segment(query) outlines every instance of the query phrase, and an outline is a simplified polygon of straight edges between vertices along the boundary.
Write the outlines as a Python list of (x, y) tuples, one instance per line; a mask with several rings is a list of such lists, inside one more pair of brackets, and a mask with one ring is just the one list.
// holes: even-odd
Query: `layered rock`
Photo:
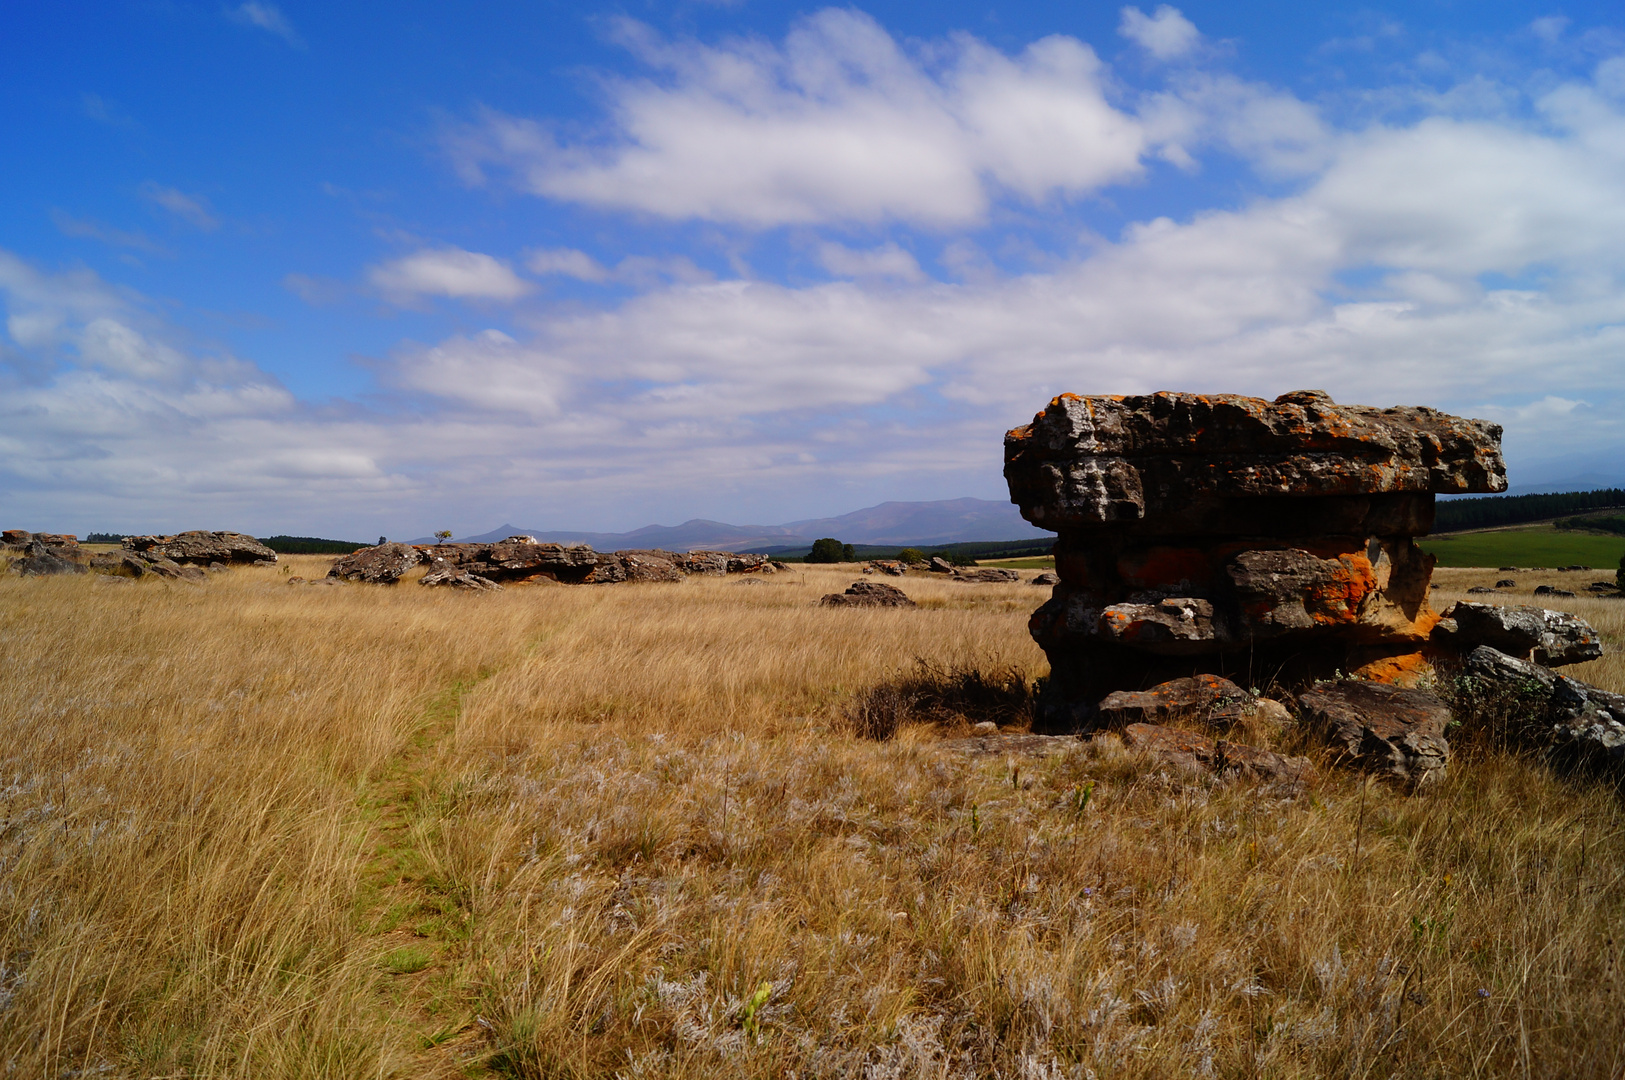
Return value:
[(1321, 685), (1297, 698), (1302, 720), (1317, 730), (1342, 760), (1357, 767), (1395, 779), (1413, 787), (1443, 775), (1451, 754), (1444, 734), (1452, 716), (1443, 701), (1424, 691), (1365, 681), (1340, 681)]
[(1520, 722), (1512, 733), (1525, 744), (1617, 771), (1625, 770), (1625, 697), (1556, 673), (1545, 666), (1509, 655), (1484, 644), (1467, 655), (1463, 668), (1466, 675), (1487, 688), (1504, 696), (1517, 714)]
[(1114, 690), (1137, 689), (1196, 672), (1238, 677), (1249, 685), (1268, 677), (1306, 681), (1345, 672), (1401, 682), (1427, 670), (1426, 648), (1439, 617), (1427, 603), (1433, 561), (1412, 539), (1431, 529), (1434, 494), (1505, 490), (1498, 426), (1424, 409), (1339, 406), (1321, 392), (1302, 391), (1269, 401), (1232, 395), (1159, 394), (1133, 397), (1057, 397), (1033, 422), (1006, 435), (1005, 472), (1012, 498), (1028, 521), (1059, 534), (1055, 547), (1059, 584), (1029, 626), (1051, 661), (1052, 675), (1035, 721), (1042, 730), (1094, 727), (1096, 702)]
[(135, 554), (163, 558), (182, 565), (207, 566), (216, 563), (224, 565), (274, 565), (277, 561), (277, 553), (251, 536), (230, 531), (203, 531), (199, 530), (164, 536), (134, 536), (125, 538), (121, 544), (122, 550)]
[(1444, 615), (1455, 624), (1455, 637), (1464, 650), (1480, 645), (1489, 646), (1501, 652), (1548, 667), (1554, 667), (1594, 660), (1602, 656), (1601, 636), (1589, 623), (1569, 613), (1527, 606), (1509, 607), (1463, 601), (1454, 605)]

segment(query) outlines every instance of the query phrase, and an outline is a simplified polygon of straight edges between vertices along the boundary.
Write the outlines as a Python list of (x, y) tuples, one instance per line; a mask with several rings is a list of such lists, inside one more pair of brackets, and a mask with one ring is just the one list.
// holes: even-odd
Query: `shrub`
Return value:
[(845, 558), (845, 552), (850, 546), (844, 547), (837, 539), (825, 537), (815, 540), (809, 553), (804, 560), (809, 563), (839, 563)]
[[(918, 548), (908, 547), (899, 552), (898, 556), (898, 560), (906, 564), (912, 565), (927, 562), (926, 555)], [(1625, 563), (1624, 559), (1621, 563)]]
[(1031, 716), (1035, 690), (1017, 667), (1005, 663), (985, 669), (964, 663), (948, 666), (917, 658), (912, 669), (872, 686), (857, 697), (847, 708), (845, 719), (853, 733), (866, 738), (885, 740), (893, 737), (900, 728), (909, 723), (952, 724), (961, 721), (972, 723), (990, 720), (1002, 726), (1027, 721)]

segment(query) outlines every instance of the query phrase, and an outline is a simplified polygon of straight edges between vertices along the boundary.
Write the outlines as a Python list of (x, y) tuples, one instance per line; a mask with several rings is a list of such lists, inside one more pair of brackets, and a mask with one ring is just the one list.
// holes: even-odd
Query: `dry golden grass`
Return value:
[[(0, 1069), (14, 1076), (251, 1077), (457, 1076), (1620, 1076), (1625, 1064), (1620, 965), (1625, 962), (1625, 814), (1613, 789), (1501, 755), (1461, 763), (1428, 794), (1411, 797), (1339, 772), (1297, 802), (1242, 784), (1169, 776), (1106, 739), (1045, 757), (971, 756), (942, 729), (909, 728), (885, 744), (853, 738), (841, 719), (855, 695), (916, 661), (1045, 672), (1024, 622), (1044, 590), (908, 578), (920, 611), (817, 609), (813, 600), (852, 581), (852, 568), (808, 568), (754, 585), (704, 578), (674, 586), (536, 587), (472, 596), (417, 588), (289, 587), (281, 570), (237, 570), (200, 586), (0, 578)], [(1625, 601), (1564, 600), (1620, 643)], [(1625, 690), (1617, 655), (1577, 674)], [(1478, 580), (1442, 571), (1439, 603)], [(292, 572), (319, 577), (327, 559), (291, 557)]]

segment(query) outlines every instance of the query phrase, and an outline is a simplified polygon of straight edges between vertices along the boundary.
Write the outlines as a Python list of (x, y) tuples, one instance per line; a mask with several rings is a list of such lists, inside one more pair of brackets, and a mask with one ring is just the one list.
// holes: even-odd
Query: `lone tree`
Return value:
[(921, 549), (910, 547), (901, 550), (897, 557), (899, 561), (909, 565), (913, 565), (926, 562), (927, 558), (925, 554)]
[(850, 545), (843, 545), (838, 539), (825, 537), (815, 540), (809, 553), (804, 560), (809, 563), (837, 563), (849, 558), (848, 553), (852, 550)]
[(439, 530), (434, 533), (435, 539), (441, 543), (449, 541), (453, 535), (452, 530)]

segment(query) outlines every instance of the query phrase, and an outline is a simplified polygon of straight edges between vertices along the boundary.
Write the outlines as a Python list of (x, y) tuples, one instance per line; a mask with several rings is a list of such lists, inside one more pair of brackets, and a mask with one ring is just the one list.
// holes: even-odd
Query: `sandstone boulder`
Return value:
[(183, 565), (152, 551), (138, 552), (125, 550), (93, 555), (89, 564), (91, 570), (100, 574), (135, 579), (154, 577), (163, 579), (201, 581), (207, 577), (205, 571), (198, 567)]
[(599, 557), (598, 566), (586, 580), (590, 583), (637, 582), (675, 583), (683, 581), (686, 575), (680, 558), (673, 553), (656, 550), (625, 550)]
[(395, 584), (403, 574), (423, 561), (423, 554), (416, 548), (408, 544), (392, 542), (362, 549), (336, 559), (326, 576), (335, 579), (374, 584)]
[(874, 570), (890, 576), (905, 576), (907, 569), (906, 564), (895, 560), (874, 560), (868, 565)]
[(1019, 575), (1016, 570), (1001, 568), (981, 567), (979, 568), (957, 568), (952, 573), (953, 578), (958, 581), (970, 583), (1011, 583), (1019, 581)]
[(470, 573), (449, 568), (428, 571), (419, 581), (420, 586), (433, 587), (446, 587), (474, 591), (501, 591), (502, 586), (483, 577)]
[(59, 547), (47, 545), (35, 538), (23, 550), (23, 554), (11, 561), (9, 569), (11, 573), (23, 576), (50, 576), (85, 573), (88, 569), (84, 563), (71, 557)]
[(276, 553), (253, 537), (244, 534), (226, 531), (190, 531), (170, 536), (128, 536), (121, 545), (125, 551), (162, 557), (180, 564), (206, 566), (213, 561), (228, 565), (274, 565), (278, 559)]
[(1253, 699), (1246, 691), (1229, 680), (1213, 675), (1200, 675), (1168, 681), (1145, 691), (1118, 691), (1108, 696), (1099, 703), (1099, 724), (1105, 727), (1120, 727), (1130, 723), (1165, 724), (1174, 718), (1210, 726), (1227, 728), (1252, 711)]
[(1525, 606), (1509, 607), (1463, 601), (1453, 606), (1444, 616), (1456, 622), (1458, 639), (1469, 647), (1487, 645), (1501, 652), (1549, 667), (1554, 667), (1597, 659), (1602, 655), (1600, 636), (1586, 621), (1566, 612)]
[(1212, 738), (1206, 735), (1153, 724), (1133, 723), (1123, 729), (1122, 737), (1126, 746), (1150, 754), (1166, 764), (1192, 771), (1239, 774), (1288, 789), (1299, 790), (1315, 781), (1317, 774), (1313, 764), (1304, 757), (1287, 757), (1264, 749)]
[(945, 573), (952, 573), (954, 570), (954, 566), (946, 560), (938, 556), (933, 556), (929, 561), (927, 565), (927, 569), (932, 572)]
[(819, 601), (822, 606), (888, 607), (915, 608), (917, 604), (900, 590), (892, 586), (877, 582), (858, 581), (854, 583), (843, 593), (826, 595)]
[(1317, 729), (1342, 760), (1368, 771), (1384, 775), (1414, 787), (1443, 774), (1450, 756), (1444, 732), (1451, 719), (1449, 709), (1440, 699), (1424, 691), (1362, 681), (1341, 681), (1322, 685), (1298, 698), (1300, 715), (1305, 722)]
[(1059, 583), (1060, 579), (1054, 572), (1044, 572), (1037, 575), (1032, 579), (1031, 584), (1038, 586), (1053, 586)]
[(1625, 768), (1625, 697), (1559, 674), (1542, 665), (1508, 655), (1488, 646), (1479, 646), (1468, 655), (1464, 667), (1466, 674), (1490, 687), (1515, 697), (1528, 714), (1524, 728), (1535, 748), (1552, 750), (1594, 764), (1617, 770)]

